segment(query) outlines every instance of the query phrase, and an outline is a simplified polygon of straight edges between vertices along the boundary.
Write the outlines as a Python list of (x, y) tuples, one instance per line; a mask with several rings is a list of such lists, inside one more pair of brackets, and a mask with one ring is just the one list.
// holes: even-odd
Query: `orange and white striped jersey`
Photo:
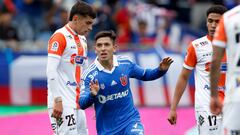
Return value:
[[(198, 111), (211, 111), (209, 110), (210, 100), (210, 65), (212, 60), (212, 56), (213, 50), (212, 48), (211, 37), (207, 36), (205, 36), (191, 42), (188, 48), (185, 58), (184, 62), (183, 67), (187, 69), (192, 70), (195, 68), (194, 74), (195, 84), (195, 110)], [(224, 96), (225, 86), (225, 75), (226, 61), (226, 57), (224, 57), (222, 61), (222, 73), (220, 81), (218, 86), (219, 94), (223, 101)]]
[(213, 43), (216, 46), (224, 48), (227, 48), (226, 53), (227, 51), (227, 61), (229, 61), (227, 66), (228, 68), (226, 78), (226, 90), (227, 88), (225, 102), (240, 101), (240, 50), (240, 5), (225, 13), (221, 19), (215, 33)]
[[(50, 86), (51, 84), (49, 78), (48, 79), (48, 108), (54, 107), (53, 106), (54, 97), (56, 97), (56, 93), (58, 93), (57, 96), (61, 95), (63, 102), (62, 100), (63, 106), (68, 107), (79, 108), (78, 101), (79, 100), (80, 88), (79, 86), (80, 84), (81, 73), (83, 72), (84, 62), (86, 61), (87, 51), (87, 44), (85, 36), (81, 36), (76, 33), (67, 25), (65, 25), (65, 26), (57, 30), (52, 36), (49, 41), (48, 46), (48, 57), (54, 58), (59, 60), (59, 64), (56, 67), (56, 74), (54, 79), (56, 79), (56, 84), (58, 85)], [(48, 61), (48, 66), (52, 66), (51, 65)], [(52, 75), (51, 74), (50, 72), (48, 76)]]

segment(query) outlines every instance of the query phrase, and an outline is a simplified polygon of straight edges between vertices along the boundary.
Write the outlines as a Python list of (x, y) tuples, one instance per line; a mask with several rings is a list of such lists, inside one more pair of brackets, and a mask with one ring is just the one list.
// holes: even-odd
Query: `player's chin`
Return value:
[(109, 59), (105, 56), (101, 56), (100, 59), (102, 61), (107, 61)]

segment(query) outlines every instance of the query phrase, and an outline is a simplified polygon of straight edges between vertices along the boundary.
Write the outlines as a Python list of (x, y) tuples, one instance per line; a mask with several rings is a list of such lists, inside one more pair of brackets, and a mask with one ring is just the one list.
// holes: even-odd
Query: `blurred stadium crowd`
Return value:
[[(151, 47), (158, 43), (165, 49), (176, 52), (185, 52), (187, 44), (196, 36), (204, 34), (206, 30), (205, 25), (204, 14), (203, 10), (208, 8), (212, 4), (225, 4), (229, 9), (235, 6), (236, 0), (83, 0), (92, 4), (97, 11), (98, 16), (91, 32), (87, 38), (91, 47), (94, 35), (99, 31), (113, 29), (118, 35), (117, 41), (120, 49), (139, 48), (139, 46), (143, 47)], [(15, 51), (46, 51), (47, 46), (47, 42), (53, 32), (68, 22), (68, 12), (73, 4), (77, 0), (0, 0), (0, 51), (9, 48)]]

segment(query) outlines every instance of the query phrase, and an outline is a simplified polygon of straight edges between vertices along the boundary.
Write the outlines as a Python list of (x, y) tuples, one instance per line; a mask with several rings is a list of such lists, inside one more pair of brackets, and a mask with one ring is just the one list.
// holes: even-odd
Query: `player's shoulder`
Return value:
[(122, 55), (118, 55), (117, 58), (117, 59), (119, 63), (124, 62), (132, 63), (133, 62), (130, 58), (130, 57)]
[(234, 16), (239, 15), (240, 9), (240, 5), (239, 5), (235, 7), (230, 10), (228, 10), (228, 11), (223, 14), (225, 15), (223, 15), (225, 20), (232, 18), (234, 18)]
[(63, 28), (60, 28), (56, 30), (52, 35), (50, 39), (56, 39), (61, 38), (65, 38), (63, 30)]
[(95, 62), (94, 62), (90, 64), (87, 69), (83, 72), (82, 77), (82, 79), (86, 79), (87, 77), (93, 75), (91, 74), (96, 74), (97, 70), (97, 66), (96, 66)]

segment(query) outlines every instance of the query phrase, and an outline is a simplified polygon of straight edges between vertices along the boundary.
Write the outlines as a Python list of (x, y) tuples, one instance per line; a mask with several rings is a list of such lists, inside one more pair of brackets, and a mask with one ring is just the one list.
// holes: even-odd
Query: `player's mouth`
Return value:
[(102, 53), (99, 55), (103, 58), (107, 57), (107, 53)]
[(211, 33), (215, 33), (215, 30), (210, 30)]

